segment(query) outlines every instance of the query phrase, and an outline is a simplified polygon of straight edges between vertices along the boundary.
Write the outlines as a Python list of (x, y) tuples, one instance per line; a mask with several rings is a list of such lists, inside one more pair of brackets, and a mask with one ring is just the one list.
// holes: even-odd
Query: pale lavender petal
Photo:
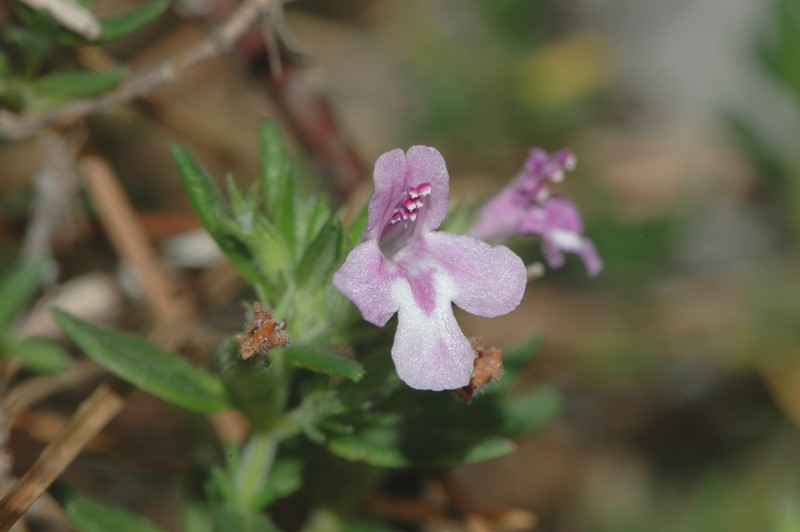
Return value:
[(604, 264), (597, 251), (593, 243), (587, 238), (583, 238), (583, 245), (580, 251), (577, 251), (581, 257), (589, 276), (594, 278), (602, 271)]
[(407, 153), (407, 167), (406, 186), (417, 186), (426, 182), (431, 184), (432, 192), (428, 199), (427, 207), (428, 211), (424, 221), (423, 230), (433, 230), (439, 227), (447, 214), (449, 193), (449, 177), (444, 159), (438, 150), (424, 146), (412, 146)]
[(365, 239), (378, 238), (392, 214), (398, 201), (403, 197), (406, 187), (406, 154), (400, 149), (395, 149), (380, 156), (376, 161), (373, 174), (375, 189), (369, 204), (367, 228), (364, 235)]
[(603, 264), (592, 242), (583, 235), (583, 224), (578, 209), (571, 201), (559, 196), (552, 196), (541, 205), (530, 206), (521, 225), (521, 232), (539, 234), (542, 239), (545, 254), (548, 264), (554, 268), (562, 267), (564, 261), (563, 252), (570, 252), (578, 254), (582, 259), (589, 275), (594, 277), (602, 270)]
[(433, 280), (436, 297), (435, 307), (432, 314), (428, 314), (419, 307), (408, 283), (400, 281), (395, 282), (392, 294), (399, 305), (397, 330), (392, 350), (392, 355), (399, 377), (411, 387), (426, 390), (442, 390), (459, 388), (468, 385), (473, 371), (474, 355), (471, 345), (460, 329), (453, 315), (450, 301), (452, 286), (446, 278), (436, 274)]
[(398, 308), (391, 293), (391, 286), (393, 281), (397, 276), (397, 266), (383, 256), (378, 247), (376, 240), (369, 240), (355, 247), (349, 254), (344, 264), (333, 276), (333, 285), (354, 303), (361, 312), (365, 320), (379, 326), (384, 326)]
[(448, 276), (453, 288), (452, 302), (468, 312), (479, 316), (493, 317), (509, 313), (518, 306), (523, 296), (527, 282), (527, 272), (522, 260), (505, 246), (491, 246), (479, 239), (441, 232), (432, 232), (425, 236), (417, 245), (420, 254), (434, 259), (443, 275)]
[(513, 187), (507, 187), (486, 203), (479, 214), (478, 221), (470, 230), (469, 234), (478, 238), (489, 240), (499, 238), (504, 238), (519, 232), (524, 212), (524, 201)]
[(563, 251), (570, 252), (578, 254), (582, 260), (589, 276), (594, 277), (599, 274), (603, 267), (603, 262), (596, 250), (592, 242), (581, 234), (555, 230), (543, 236), (543, 245), (548, 264), (553, 268), (558, 268), (564, 265)]

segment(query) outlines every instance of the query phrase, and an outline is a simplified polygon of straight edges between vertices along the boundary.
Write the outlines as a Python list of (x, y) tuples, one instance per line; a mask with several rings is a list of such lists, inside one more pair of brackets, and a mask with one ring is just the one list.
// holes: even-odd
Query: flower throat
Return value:
[(404, 247), (413, 243), (417, 237), (427, 208), (425, 198), (431, 195), (432, 189), (431, 184), (426, 182), (414, 187), (408, 187), (392, 213), (381, 234), (379, 241), (379, 246), (384, 256), (391, 257)]

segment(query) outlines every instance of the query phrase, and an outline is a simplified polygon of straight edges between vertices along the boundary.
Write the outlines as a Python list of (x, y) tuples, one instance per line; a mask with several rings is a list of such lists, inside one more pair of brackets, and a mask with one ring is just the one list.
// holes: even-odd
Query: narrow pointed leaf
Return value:
[(322, 198), (318, 198), (313, 203), (308, 212), (304, 217), (305, 225), (302, 229), (303, 237), (303, 241), (307, 242), (312, 240), (318, 233), (323, 226), (328, 222), (331, 217), (330, 210), (326, 201)]
[(366, 228), (368, 217), (368, 204), (365, 204), (351, 223), (347, 230), (351, 242), (356, 243), (360, 242), (363, 233)]
[(302, 462), (298, 459), (289, 458), (278, 460), (272, 467), (266, 487), (259, 495), (257, 505), (260, 509), (269, 506), (272, 502), (289, 495), (299, 489), (302, 485), (303, 480), (302, 475)]
[(213, 236), (220, 231), (219, 227), (221, 219), (227, 218), (227, 211), (221, 195), (206, 171), (187, 149), (179, 145), (173, 145), (171, 150), (174, 161), (178, 168), (183, 185), (196, 212), (204, 226)]
[(280, 231), (289, 248), (293, 253), (295, 244), (295, 213), (297, 200), (293, 173), (289, 156), (277, 126), (273, 122), (268, 122), (261, 129), (261, 169), (266, 210), (267, 214)]
[(6, 331), (15, 317), (19, 314), (25, 305), (33, 296), (39, 288), (41, 275), (45, 266), (44, 262), (22, 262), (15, 266), (0, 279), (0, 335)]
[(364, 374), (364, 368), (356, 361), (335, 352), (314, 346), (294, 345), (286, 348), (283, 352), (285, 359), (294, 365), (321, 373), (339, 376), (355, 381), (360, 380)]
[(117, 67), (102, 71), (73, 71), (51, 74), (38, 79), (34, 85), (37, 90), (50, 96), (64, 99), (71, 98), (94, 96), (115, 87), (123, 79), (127, 72), (126, 67)]
[(228, 230), (225, 226), (225, 222), (230, 219), (227, 207), (217, 189), (205, 170), (187, 149), (175, 144), (172, 148), (172, 155), (178, 169), (185, 190), (194, 208), (204, 227), (251, 286), (259, 286), (264, 279), (253, 263), (251, 254), (243, 242)]
[(122, 14), (101, 20), (102, 30), (98, 40), (102, 42), (106, 42), (122, 38), (135, 32), (152, 22), (165, 12), (169, 6), (169, 0), (154, 0), (154, 1), (133, 9)]
[(339, 257), (342, 248), (341, 244), (343, 236), (343, 232), (338, 220), (333, 219), (325, 225), (307, 247), (296, 269), (296, 277), (299, 285), (311, 284), (322, 285), (326, 284), (334, 267), (338, 265)]
[(343, 383), (336, 389), (345, 409), (320, 414), (316, 426), (325, 436), (323, 441), (334, 453), (351, 460), (360, 460), (376, 466), (389, 467), (443, 466), (480, 461), (500, 456), (515, 449), (514, 438), (530, 434), (542, 428), (560, 412), (560, 394), (549, 388), (541, 388), (515, 395), (502, 394), (490, 386), (468, 406), (450, 393), (417, 391), (400, 384), (393, 370), (390, 358), (381, 353), (366, 357), (364, 363), (368, 370), (364, 378), (358, 383)]
[(8, 357), (18, 361), (21, 365), (33, 371), (41, 373), (57, 373), (62, 372), (69, 368), (71, 360), (67, 352), (59, 345), (50, 341), (30, 338), (26, 339), (8, 341), (3, 350)]
[(218, 410), (229, 406), (224, 384), (219, 378), (194, 366), (178, 355), (159, 348), (142, 337), (96, 326), (81, 320), (63, 311), (54, 310), (53, 314), (60, 327), (83, 351), (90, 358), (114, 374), (142, 389), (165, 400), (195, 411), (206, 412)]
[(75, 493), (69, 496), (64, 509), (67, 517), (77, 530), (84, 532), (106, 532), (110, 531), (141, 532), (157, 532), (161, 530), (143, 517), (137, 516), (119, 508), (99, 502)]

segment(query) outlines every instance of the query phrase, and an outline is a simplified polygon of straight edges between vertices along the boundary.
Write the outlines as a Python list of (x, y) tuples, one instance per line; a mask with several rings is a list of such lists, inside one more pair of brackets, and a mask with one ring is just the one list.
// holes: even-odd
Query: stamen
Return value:
[(556, 155), (556, 159), (563, 168), (568, 171), (573, 171), (576, 166), (576, 158), (573, 152), (567, 149), (559, 151)]
[(428, 183), (423, 183), (415, 187), (407, 187), (406, 196), (402, 201), (402, 206), (396, 207), (389, 221), (390, 224), (395, 224), (399, 222), (416, 221), (417, 217), (417, 212), (424, 204), (421, 198), (430, 195), (432, 191), (432, 186)]
[(427, 196), (431, 194), (432, 190), (430, 183), (422, 183), (416, 187), (408, 187), (407, 193), (411, 199), (415, 199), (419, 197)]

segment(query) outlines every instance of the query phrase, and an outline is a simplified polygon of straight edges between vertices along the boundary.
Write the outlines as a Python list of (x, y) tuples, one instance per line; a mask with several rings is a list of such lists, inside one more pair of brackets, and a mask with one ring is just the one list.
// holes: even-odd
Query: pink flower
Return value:
[(602, 270), (603, 264), (592, 242), (583, 235), (583, 224), (577, 208), (571, 201), (550, 193), (547, 183), (563, 181), (566, 172), (575, 168), (575, 157), (570, 150), (561, 150), (551, 155), (539, 148), (534, 148), (524, 165), (523, 169), (512, 182), (493, 198), (488, 201), (481, 211), (477, 222), (470, 232), (472, 236), (484, 239), (504, 238), (517, 234), (535, 234), (541, 237), (548, 265), (556, 269), (564, 264), (564, 252), (576, 253), (581, 257), (589, 275), (594, 277)]
[(342, 267), (334, 274), (333, 282), (337, 289), (354, 302), (367, 321), (382, 327), (397, 312), (398, 324), (392, 355), (399, 377), (413, 388), (435, 390), (454, 389), (468, 385), (473, 369), (474, 353), (469, 341), (461, 331), (453, 315), (452, 303), (473, 314), (492, 317), (508, 313), (520, 304), (526, 284), (526, 271), (521, 259), (504, 246), (493, 247), (475, 238), (435, 231), (445, 218), (448, 204), (449, 179), (444, 160), (437, 149), (415, 145), (406, 153), (398, 149), (384, 154), (376, 161), (374, 173), (375, 190), (369, 205), (368, 223), (363, 242), (351, 251)]

